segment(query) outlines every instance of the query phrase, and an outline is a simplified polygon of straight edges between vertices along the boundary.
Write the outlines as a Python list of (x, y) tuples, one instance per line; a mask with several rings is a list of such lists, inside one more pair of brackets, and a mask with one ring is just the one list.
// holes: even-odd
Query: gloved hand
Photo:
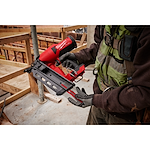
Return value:
[(59, 59), (62, 64), (63, 67), (70, 68), (74, 69), (76, 66), (76, 64), (78, 64), (76, 57), (74, 53), (66, 52), (68, 53), (63, 54)]
[(75, 99), (75, 100), (70, 97), (68, 98), (69, 102), (70, 102), (75, 105), (83, 108), (93, 105), (92, 104), (93, 95), (95, 94), (87, 95), (84, 88), (83, 87), (81, 91), (79, 87), (76, 87), (77, 93), (79, 93), (74, 96), (81, 101), (83, 102), (80, 102)]

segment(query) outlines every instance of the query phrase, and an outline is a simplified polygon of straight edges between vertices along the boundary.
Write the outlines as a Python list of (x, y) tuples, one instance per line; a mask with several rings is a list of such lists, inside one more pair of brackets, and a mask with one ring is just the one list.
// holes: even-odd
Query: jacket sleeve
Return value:
[(111, 91), (108, 91), (102, 94), (95, 94), (93, 100), (93, 105), (94, 105), (99, 108), (102, 108), (109, 112), (124, 113), (128, 113), (135, 112), (142, 109), (150, 106), (150, 28), (144, 28), (139, 38), (137, 43), (138, 47), (138, 49), (134, 59), (133, 64), (135, 68), (135, 71), (132, 77), (132, 84), (127, 84), (117, 88)]
[(75, 55), (77, 59), (79, 62), (80, 63), (86, 64), (84, 65), (87, 66), (91, 64), (95, 63), (96, 56), (98, 51), (101, 40), (100, 35), (100, 26), (96, 26), (95, 28), (94, 39), (95, 43), (92, 43), (89, 48), (82, 49), (82, 50), (77, 53), (75, 53)]

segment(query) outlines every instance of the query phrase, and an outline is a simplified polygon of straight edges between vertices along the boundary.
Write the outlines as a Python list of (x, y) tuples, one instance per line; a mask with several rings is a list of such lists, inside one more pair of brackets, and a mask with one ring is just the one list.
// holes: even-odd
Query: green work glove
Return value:
[[(76, 87), (77, 93), (75, 96), (78, 100), (75, 99), (75, 100), (70, 97), (68, 98), (69, 102), (70, 102), (75, 105), (83, 108), (93, 105), (92, 104), (93, 95), (95, 94), (87, 95), (84, 88), (83, 87), (81, 91), (79, 87)], [(81, 102), (77, 101), (79, 100), (83, 102)]]

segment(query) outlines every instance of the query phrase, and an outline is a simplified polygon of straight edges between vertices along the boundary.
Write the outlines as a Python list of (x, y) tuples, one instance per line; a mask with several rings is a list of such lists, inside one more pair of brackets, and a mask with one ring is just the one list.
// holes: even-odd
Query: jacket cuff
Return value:
[(81, 59), (80, 61), (81, 57), (79, 53), (74, 53), (75, 56), (79, 64), (83, 63), (82, 62), (82, 61)]
[(93, 105), (98, 108), (103, 108), (103, 104), (101, 98), (102, 100), (102, 94), (94, 94), (92, 102)]

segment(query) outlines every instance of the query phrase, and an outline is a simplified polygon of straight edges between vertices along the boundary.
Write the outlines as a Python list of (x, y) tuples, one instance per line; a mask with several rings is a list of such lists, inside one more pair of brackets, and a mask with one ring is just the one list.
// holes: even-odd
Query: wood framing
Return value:
[(29, 38), (25, 40), (26, 46), (26, 52), (27, 64), (30, 65), (31, 65), (32, 61), (32, 58), (30, 46), (30, 42)]
[(86, 33), (83, 33), (81, 40), (79, 44), (79, 46), (83, 45), (83, 43), (87, 35)]
[[(13, 94), (13, 95), (6, 99), (6, 105), (17, 99), (26, 94), (30, 92), (32, 87), (35, 91), (37, 85), (32, 76), (33, 75), (29, 75), (29, 79), (30, 85), (32, 85), (30, 89), (30, 87), (23, 90), (21, 90), (12, 86), (8, 85), (5, 83), (4, 82), (20, 75), (23, 74), (25, 69), (29, 67), (29, 64), (30, 66), (32, 62), (32, 58), (30, 46), (30, 34), (28, 33), (22, 34), (20, 34), (3, 37), (0, 37), (0, 44), (6, 44), (11, 42), (15, 42), (25, 40), (25, 45), (26, 43), (25, 49), (27, 60), (27, 64), (25, 64), (17, 62), (8, 61), (4, 60), (0, 60), (0, 63), (4, 64), (9, 65), (20, 67), (22, 67), (19, 70), (9, 73), (0, 77), (0, 88), (5, 90), (8, 91)], [(4, 102), (4, 100), (0, 102), (0, 107), (2, 107)], [(1, 47), (2, 49), (2, 46)]]
[(0, 64), (9, 65), (17, 67), (31, 67), (27, 64), (25, 63), (16, 62), (8, 60), (10, 61), (6, 60), (4, 60), (0, 59)]
[[(5, 45), (0, 45), (0, 48), (8, 50), (16, 51), (21, 52), (26, 52), (26, 48), (17, 47), (13, 46)], [(32, 48), (30, 48), (31, 50), (31, 54), (34, 54), (34, 52)], [(41, 54), (43, 51), (44, 50), (39, 50), (39, 54)]]
[[(73, 30), (81, 28), (84, 28), (88, 26), (86, 25), (72, 25), (74, 26), (62, 27), (49, 27), (45, 28), (39, 27), (41, 28), (37, 27), (37, 33), (44, 32), (64, 32)], [(0, 32), (31, 32), (30, 28), (3, 28), (5, 29), (0, 29)]]
[[(33, 74), (28, 74), (29, 78), (30, 88), (31, 88), (31, 92), (33, 92), (33, 93), (38, 95), (39, 93), (38, 92), (38, 88), (35, 78), (34, 79)], [(26, 46), (26, 52), (27, 64), (30, 65), (31, 65), (32, 61), (31, 49), (30, 48), (30, 43), (29, 39), (27, 39), (25, 40)]]
[(78, 52), (83, 49), (85, 49), (87, 46), (87, 44), (82, 44), (84, 45), (79, 46), (71, 51), (73, 53)]
[(23, 74), (25, 69), (29, 67), (27, 66), (18, 70), (7, 74), (0, 77), (0, 83), (2, 83), (13, 78), (18, 76), (22, 74)]
[(66, 37), (66, 32), (61, 32), (61, 38), (63, 41)]
[[(0, 35), (1, 33), (0, 40), (0, 48), (6, 50), (10, 50), (20, 52), (25, 52), (27, 61), (27, 63), (23, 63), (5, 60), (0, 59), (0, 63), (7, 65), (13, 65), (11, 66), (22, 67), (16, 71), (9, 73), (0, 77), (0, 88), (13, 94), (13, 95), (7, 98), (5, 102), (6, 102), (6, 105), (12, 102), (26, 94), (30, 92), (30, 91), (38, 95), (38, 87), (36, 81), (36, 79), (34, 78), (32, 73), (28, 74), (29, 78), (30, 87), (22, 90), (18, 88), (12, 86), (5, 83), (4, 82), (20, 75), (24, 73), (24, 70), (30, 66), (32, 62), (32, 55), (34, 55), (33, 49), (31, 48), (30, 41), (31, 36), (30, 35), (30, 28), (15, 28), (11, 29), (0, 29)], [(47, 41), (51, 42), (58, 43), (66, 38), (66, 32), (77, 29), (87, 27), (86, 25), (78, 25), (74, 26), (65, 27), (49, 28), (37, 28), (37, 33), (41, 32), (60, 32), (61, 34), (61, 40), (55, 39), (51, 39), (40, 37), (37, 38), (40, 40)], [(84, 44), (84, 41), (86, 37), (86, 34), (84, 33), (79, 44), (79, 40), (78, 42), (79, 46), (71, 52), (77, 52), (87, 47), (87, 44)], [(19, 46), (21, 47), (17, 47), (5, 45), (6, 44), (16, 42), (17, 42), (18, 45), (18, 41), (23, 41), (24, 39), (25, 47), (20, 44)], [(3, 106), (4, 102), (4, 100), (2, 101), (0, 101), (0, 108)], [(44, 51), (40, 50), (39, 52), (40, 54)], [(29, 33), (24, 33), (24, 32), (28, 32)], [(21, 33), (18, 34), (18, 32), (19, 32)], [(11, 33), (11, 34), (8, 33), (12, 32)], [(16, 33), (17, 31), (17, 34), (14, 33)]]
[(37, 36), (38, 40), (46, 41), (54, 43), (58, 43), (62, 41), (63, 40), (52, 39), (41, 37), (38, 36), (38, 38)]
[[(10, 103), (23, 96), (31, 91), (30, 87), (27, 88), (22, 90), (18, 92), (13, 95), (12, 95), (5, 100), (5, 105), (8, 105)], [(4, 103), (4, 100), (0, 101), (0, 107), (2, 107)]]
[(1, 45), (4, 44), (13, 42), (25, 40), (30, 38), (30, 37), (29, 33), (25, 33), (23, 34), (14, 35), (10, 36), (2, 37), (0, 39), (0, 43)]
[(18, 88), (8, 84), (4, 83), (0, 83), (0, 89), (1, 89), (8, 92), (12, 94), (14, 94), (22, 90)]
[[(7, 29), (0, 29), (0, 32), (31, 32), (30, 28), (9, 28)], [(61, 32), (62, 30), (63, 29), (58, 27), (56, 28), (52, 27), (54, 28), (37, 28), (37, 33), (46, 32)]]

